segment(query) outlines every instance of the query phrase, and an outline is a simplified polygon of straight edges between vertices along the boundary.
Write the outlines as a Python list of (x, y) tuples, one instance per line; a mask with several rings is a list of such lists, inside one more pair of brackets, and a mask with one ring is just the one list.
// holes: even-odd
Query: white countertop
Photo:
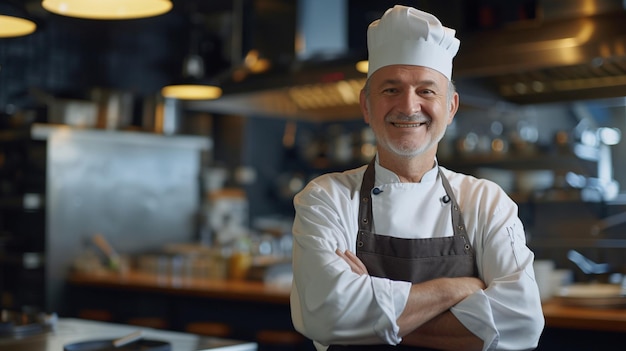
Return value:
[(107, 323), (78, 319), (60, 318), (52, 331), (36, 335), (17, 338), (11, 337), (0, 337), (0, 349), (4, 351), (62, 351), (65, 345), (76, 342), (115, 339), (122, 337), (140, 329), (145, 339), (165, 341), (171, 343), (171, 351), (195, 351), (210, 350), (217, 351), (257, 351), (257, 343), (201, 336), (192, 334), (126, 325)]

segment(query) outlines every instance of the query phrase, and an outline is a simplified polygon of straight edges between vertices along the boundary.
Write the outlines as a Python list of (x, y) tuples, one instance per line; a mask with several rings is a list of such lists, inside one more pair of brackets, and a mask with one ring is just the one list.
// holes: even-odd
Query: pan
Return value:
[(156, 340), (142, 339), (117, 347), (114, 344), (114, 339), (107, 339), (105, 340), (94, 340), (71, 343), (64, 345), (64, 351), (171, 351), (171, 344), (168, 342)]

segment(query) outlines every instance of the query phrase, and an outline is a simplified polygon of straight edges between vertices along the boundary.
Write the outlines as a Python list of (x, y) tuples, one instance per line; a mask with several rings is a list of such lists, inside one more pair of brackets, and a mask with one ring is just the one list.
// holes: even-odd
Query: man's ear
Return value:
[(460, 98), (458, 93), (456, 92), (455, 92), (450, 102), (449, 106), (449, 110), (448, 125), (451, 124), (457, 112), (458, 111)]

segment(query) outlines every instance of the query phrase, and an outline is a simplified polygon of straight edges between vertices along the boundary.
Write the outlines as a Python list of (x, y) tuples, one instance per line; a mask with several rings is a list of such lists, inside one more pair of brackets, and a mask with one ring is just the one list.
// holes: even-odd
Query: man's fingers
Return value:
[(348, 250), (347, 249), (345, 253), (347, 257), (349, 257), (352, 262), (358, 267), (359, 273), (360, 274), (368, 274), (367, 268), (364, 264), (355, 254)]
[(364, 274), (368, 274), (367, 269), (363, 263), (355, 254), (348, 250), (344, 252), (338, 249), (336, 251), (337, 255), (341, 257), (345, 261), (347, 262), (353, 272), (360, 275)]

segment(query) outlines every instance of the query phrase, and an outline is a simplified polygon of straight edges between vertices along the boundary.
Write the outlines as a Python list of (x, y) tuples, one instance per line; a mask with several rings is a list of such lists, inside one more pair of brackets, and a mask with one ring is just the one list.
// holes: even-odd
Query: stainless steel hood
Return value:
[(223, 87), (225, 93), (220, 99), (209, 101), (188, 102), (187, 107), (191, 109), (210, 111), (215, 113), (292, 118), (317, 122), (322, 121), (353, 120), (361, 117), (359, 106), (359, 94), (366, 80), (366, 75), (356, 71), (354, 62), (341, 63), (333, 61), (318, 64), (306, 69), (298, 68), (294, 70), (248, 77), (246, 81), (241, 83), (231, 83)]
[[(567, 101), (626, 96), (626, 13), (621, 0), (537, 0), (537, 18), (509, 23), (497, 29), (476, 31), (465, 34), (460, 31), (461, 47), (454, 64), (454, 77), (465, 102), (477, 101), (473, 97), (488, 96), (487, 104), (496, 99), (521, 104)], [(256, 75), (250, 75), (242, 82), (226, 81), (224, 87), (225, 95), (218, 100), (191, 103), (190, 108), (223, 113), (272, 116), (313, 120), (317, 121), (361, 118), (358, 102), (359, 92), (365, 81), (365, 75), (356, 71), (354, 65), (360, 57), (345, 55), (338, 59), (297, 61), (279, 71)]]
[[(356, 71), (355, 62), (366, 58), (365, 49), (353, 51), (348, 45), (348, 0), (248, 0), (254, 13), (246, 17), (245, 8), (240, 23), (246, 28), (232, 31), (244, 33), (244, 38), (234, 38), (234, 47), (239, 46), (238, 40), (245, 41), (270, 62), (270, 69), (259, 73), (246, 66), (247, 59), (234, 57), (230, 60), (236, 64), (220, 79), (224, 95), (218, 100), (187, 103), (187, 108), (210, 111), (216, 113), (292, 118), (315, 121), (351, 119), (360, 118), (359, 93), (365, 82), (366, 74)], [(236, 5), (233, 12), (236, 19), (240, 16)]]
[(506, 100), (517, 103), (533, 103), (626, 96), (626, 14), (621, 7), (610, 12), (573, 18), (523, 22), (498, 31), (477, 33), (463, 41), (461, 50), (455, 63), (456, 80), (478, 80), (493, 88), (496, 93)]

